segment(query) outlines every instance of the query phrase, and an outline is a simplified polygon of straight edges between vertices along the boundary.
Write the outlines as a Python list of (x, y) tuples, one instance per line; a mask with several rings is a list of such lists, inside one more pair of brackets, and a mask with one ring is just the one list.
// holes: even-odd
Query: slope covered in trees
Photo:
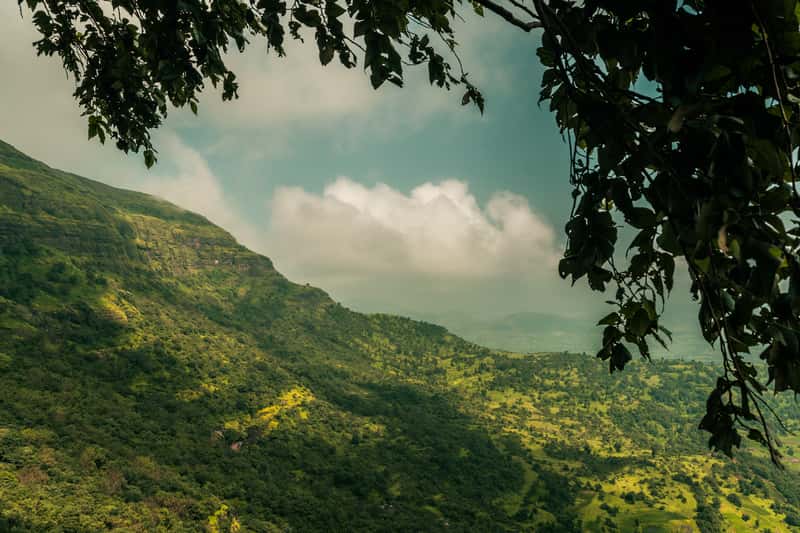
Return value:
[[(362, 315), (340, 306), (319, 289), (289, 283), (265, 258), (249, 251), (206, 219), (146, 195), (120, 190), (50, 168), (0, 142), (0, 502), (0, 530), (267, 531), (369, 531), (670, 530), (682, 526), (703, 531), (729, 529), (787, 531), (800, 523), (799, 467), (790, 454), (786, 472), (772, 467), (763, 449), (745, 450), (735, 462), (710, 454), (695, 422), (704, 409), (705, 387), (719, 369), (701, 363), (674, 361), (635, 365), (612, 377), (601, 371), (602, 361), (569, 354), (520, 355), (489, 350), (461, 340), (438, 326), (386, 315)], [(788, 422), (798, 420), (795, 404), (784, 398), (778, 407)], [(800, 445), (800, 440), (787, 436), (788, 452)]]

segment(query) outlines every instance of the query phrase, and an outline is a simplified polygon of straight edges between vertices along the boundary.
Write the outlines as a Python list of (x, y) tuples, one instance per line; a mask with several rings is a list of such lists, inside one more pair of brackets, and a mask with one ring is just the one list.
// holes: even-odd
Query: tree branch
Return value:
[[(526, 22), (520, 19), (507, 9), (491, 0), (473, 0), (478, 4), (499, 16), (511, 24), (518, 27), (524, 31), (529, 32), (534, 29), (541, 28), (544, 27), (538, 17), (534, 21)], [(518, 2), (512, 1), (512, 4), (522, 8), (529, 13), (532, 12), (522, 6)]]
[(529, 15), (534, 19), (538, 19), (538, 15), (532, 10), (526, 6), (521, 2), (517, 0), (509, 0), (510, 3), (519, 9), (523, 11)]

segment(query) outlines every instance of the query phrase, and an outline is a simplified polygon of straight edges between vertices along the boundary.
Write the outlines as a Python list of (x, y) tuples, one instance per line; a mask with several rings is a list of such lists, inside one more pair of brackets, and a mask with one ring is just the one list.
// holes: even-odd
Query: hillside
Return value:
[[(143, 194), (120, 190), (48, 167), (0, 143), (0, 531), (441, 531), (720, 531), (789, 530), (800, 523), (800, 467), (790, 455), (787, 472), (774, 469), (760, 450), (744, 450), (735, 462), (707, 453), (703, 434), (695, 429), (716, 370), (703, 363), (676, 361), (637, 364), (611, 377), (601, 362), (581, 355), (504, 353), (471, 344), (434, 325), (386, 315), (364, 315), (347, 310), (318, 289), (288, 282), (266, 258), (251, 252), (202, 217)], [(776, 406), (796, 429), (799, 413), (792, 399), (780, 397)], [(788, 451), (800, 450), (800, 440), (787, 436)]]

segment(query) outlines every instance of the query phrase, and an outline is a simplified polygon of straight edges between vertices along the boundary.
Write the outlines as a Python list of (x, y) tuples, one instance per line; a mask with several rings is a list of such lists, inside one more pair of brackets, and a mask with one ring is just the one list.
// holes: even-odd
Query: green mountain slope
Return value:
[[(289, 283), (266, 258), (248, 251), (202, 217), (146, 195), (113, 188), (45, 166), (0, 143), (0, 531), (536, 531), (716, 529), (788, 531), (800, 508), (798, 466), (790, 460), (788, 471), (774, 470), (758, 450), (742, 453), (736, 463), (708, 454), (696, 423), (715, 369), (703, 364), (677, 361), (635, 366), (621, 375), (609, 376), (599, 361), (576, 355), (518, 355), (492, 351), (467, 342), (434, 325), (386, 315), (362, 315), (342, 307), (318, 289)], [(797, 420), (796, 406), (783, 398), (777, 406), (790, 422)]]

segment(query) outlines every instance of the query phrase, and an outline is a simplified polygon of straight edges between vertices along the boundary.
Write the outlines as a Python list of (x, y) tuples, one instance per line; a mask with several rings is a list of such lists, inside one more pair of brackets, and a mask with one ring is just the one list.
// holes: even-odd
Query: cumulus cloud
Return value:
[(370, 188), (341, 176), (319, 195), (294, 187), (281, 187), (276, 190), (272, 201), (269, 243), (275, 257), (292, 271), (308, 275), (341, 276), (398, 274), (469, 279), (493, 279), (510, 276), (527, 276), (542, 269), (554, 270), (559, 252), (553, 229), (533, 211), (524, 197), (508, 192), (496, 192), (482, 208), (464, 181), (453, 180), (422, 184), (407, 194), (381, 183)]

